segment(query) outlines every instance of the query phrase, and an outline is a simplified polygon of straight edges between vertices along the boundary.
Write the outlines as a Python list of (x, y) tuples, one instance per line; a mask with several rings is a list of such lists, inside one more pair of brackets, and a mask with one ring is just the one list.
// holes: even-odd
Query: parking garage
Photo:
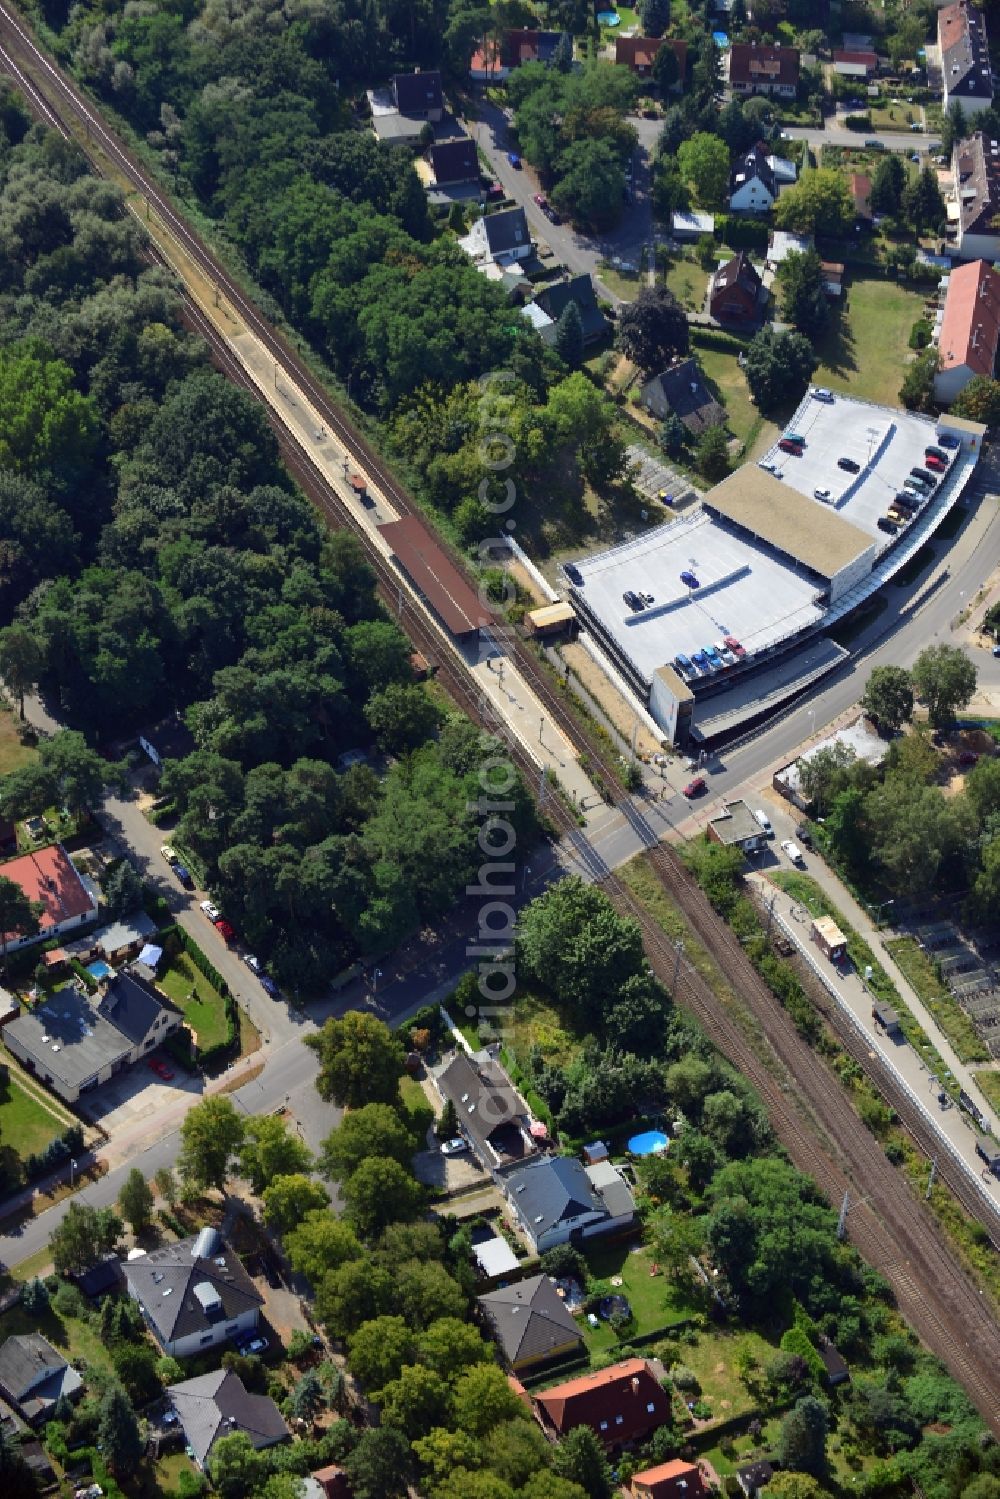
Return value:
[[(728, 737), (839, 666), (847, 652), (822, 635), (825, 628), (854, 610), (906, 564), (958, 500), (975, 467), (984, 429), (880, 408), (842, 397), (825, 400), (807, 396), (786, 428), (802, 436), (801, 452), (788, 455), (776, 447), (758, 463), (746, 465), (710, 491), (696, 509), (575, 566), (570, 598), (581, 620), (671, 739), (679, 722), (699, 741)], [(924, 466), (926, 449), (943, 439), (957, 442), (947, 468), (896, 535), (879, 528), (878, 521), (913, 468)], [(857, 474), (838, 466), (843, 456), (858, 464)], [(685, 701), (669, 688), (674, 679)]]

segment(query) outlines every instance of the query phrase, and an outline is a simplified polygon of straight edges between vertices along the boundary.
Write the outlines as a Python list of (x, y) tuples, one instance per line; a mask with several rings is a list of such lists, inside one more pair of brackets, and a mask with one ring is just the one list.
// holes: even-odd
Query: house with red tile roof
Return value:
[(750, 43), (734, 43), (729, 50), (729, 83), (734, 94), (743, 95), (760, 94), (783, 98), (795, 98), (799, 80), (800, 56), (797, 48)]
[(701, 1472), (697, 1465), (680, 1459), (675, 1459), (634, 1474), (630, 1482), (629, 1493), (632, 1499), (705, 1499), (706, 1490)]
[(688, 46), (686, 42), (678, 39), (618, 36), (616, 40), (615, 64), (627, 66), (640, 77), (648, 77), (651, 73), (654, 59), (662, 46), (669, 46), (674, 52), (678, 65), (678, 80), (672, 87), (678, 91), (683, 88), (686, 71)]
[(869, 78), (876, 74), (878, 67), (878, 60), (875, 52), (871, 50), (838, 50), (833, 52), (833, 62), (835, 74), (846, 77)]
[(1000, 338), (1000, 275), (985, 261), (980, 260), (959, 266), (950, 275), (938, 345), (940, 368), (935, 378), (934, 391), (936, 400), (945, 405), (950, 404), (975, 375), (992, 377)]
[(670, 1418), (671, 1406), (669, 1397), (662, 1388), (651, 1364), (640, 1358), (633, 1358), (551, 1388), (535, 1397), (535, 1409), (543, 1429), (551, 1436), (560, 1437), (579, 1426), (589, 1426), (608, 1449), (616, 1449), (643, 1439)]
[(97, 904), (94, 896), (85, 884), (62, 844), (54, 844), (3, 863), (0, 868), (3, 877), (18, 885), (29, 899), (40, 904), (39, 931), (32, 935), (8, 934), (6, 947), (8, 953), (42, 940), (49, 940), (82, 925), (97, 916)]

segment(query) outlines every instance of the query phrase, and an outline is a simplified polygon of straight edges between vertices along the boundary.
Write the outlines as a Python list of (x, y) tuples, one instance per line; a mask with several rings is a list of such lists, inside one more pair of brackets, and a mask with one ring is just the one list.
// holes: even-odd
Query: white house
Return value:
[(97, 995), (88, 998), (69, 986), (56, 991), (44, 1002), (7, 1023), (3, 1029), (4, 1044), (29, 1072), (70, 1105), (151, 1053), (153, 1049), (182, 1024), (182, 1016), (152, 986), (135, 974), (122, 970), (100, 989)]
[(944, 112), (957, 101), (967, 118), (991, 106), (993, 97), (992, 72), (984, 12), (964, 0), (953, 3), (938, 11), (938, 45), (940, 49)]
[(635, 1203), (630, 1190), (613, 1163), (603, 1161), (586, 1169), (579, 1160), (570, 1157), (548, 1156), (511, 1173), (503, 1179), (501, 1184), (522, 1228), (538, 1254), (573, 1237), (586, 1238), (628, 1227), (634, 1219)]
[(62, 845), (53, 844), (5, 862), (0, 867), (3, 877), (18, 885), (27, 897), (41, 906), (38, 932), (28, 935), (9, 933), (6, 939), (6, 951), (10, 953), (37, 942), (61, 936), (85, 924), (97, 916), (97, 900), (94, 892), (85, 882)]
[(125, 1264), (124, 1275), (128, 1292), (139, 1304), (150, 1331), (165, 1354), (183, 1359), (257, 1328), (263, 1300), (236, 1254), (212, 1228), (205, 1228), (196, 1237), (163, 1246)]
[(533, 247), (524, 209), (519, 206), (484, 216), (476, 220), (467, 236), (459, 241), (461, 247), (475, 262), (505, 265), (530, 258)]
[(741, 155), (733, 166), (730, 178), (730, 209), (734, 212), (760, 213), (769, 211), (773, 205), (778, 191), (774, 174), (769, 164), (767, 149), (763, 142), (757, 142), (751, 149)]
[(966, 140), (956, 143), (953, 156), (954, 197), (949, 204), (949, 230), (954, 232), (955, 251), (962, 260), (1000, 261), (1000, 140), (976, 132)]

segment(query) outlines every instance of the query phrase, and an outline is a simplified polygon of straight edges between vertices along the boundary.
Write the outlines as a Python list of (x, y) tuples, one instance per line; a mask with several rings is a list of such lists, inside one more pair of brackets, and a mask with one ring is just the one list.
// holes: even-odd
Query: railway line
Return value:
[[(956, 1264), (941, 1229), (854, 1114), (837, 1079), (801, 1037), (678, 857), (660, 844), (641, 807), (622, 788), (617, 766), (577, 723), (530, 650), (513, 631), (501, 630), (497, 621), (496, 644), (508, 652), (566, 737), (584, 748), (649, 856), (656, 874), (765, 1035), (775, 1061), (762, 1057), (742, 1026), (696, 970), (683, 960), (653, 918), (589, 843), (569, 808), (555, 794), (546, 798), (545, 813), (585, 875), (602, 885), (618, 909), (641, 925), (651, 966), (664, 985), (694, 1014), (723, 1053), (761, 1095), (778, 1136), (795, 1165), (812, 1175), (835, 1205), (849, 1194), (848, 1233), (863, 1255), (888, 1278), (907, 1320), (964, 1385), (994, 1430), (1000, 1433), (1000, 1327), (977, 1287)], [(180, 217), (155, 182), (96, 115), (78, 89), (39, 49), (22, 21), (0, 0), (0, 60), (38, 117), (68, 139), (77, 140), (67, 116), (83, 123), (88, 137), (148, 201), (182, 247), (314, 405), (328, 427), (402, 515), (420, 512), (357, 430), (333, 403), (282, 335), (268, 325), (222, 265)], [(458, 650), (418, 607), (406, 605), (401, 621), (412, 642), (435, 664), (439, 678), (472, 719), (505, 741), (514, 762), (531, 783), (539, 770), (534, 759), (480, 693)], [(266, 407), (290, 472), (330, 524), (353, 532), (393, 613), (399, 600), (399, 577), (366, 528), (328, 482), (270, 405)], [(220, 370), (259, 398), (260, 394), (229, 345), (193, 299), (186, 298), (186, 318), (206, 338)], [(461, 568), (462, 562), (442, 543), (442, 554)]]

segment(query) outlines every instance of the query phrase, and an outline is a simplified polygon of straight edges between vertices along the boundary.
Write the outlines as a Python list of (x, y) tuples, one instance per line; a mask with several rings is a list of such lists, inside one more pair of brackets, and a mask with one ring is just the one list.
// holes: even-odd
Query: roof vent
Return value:
[(59, 1044), (53, 1043), (52, 1049), (54, 1053), (58, 1053), (61, 1049)]

